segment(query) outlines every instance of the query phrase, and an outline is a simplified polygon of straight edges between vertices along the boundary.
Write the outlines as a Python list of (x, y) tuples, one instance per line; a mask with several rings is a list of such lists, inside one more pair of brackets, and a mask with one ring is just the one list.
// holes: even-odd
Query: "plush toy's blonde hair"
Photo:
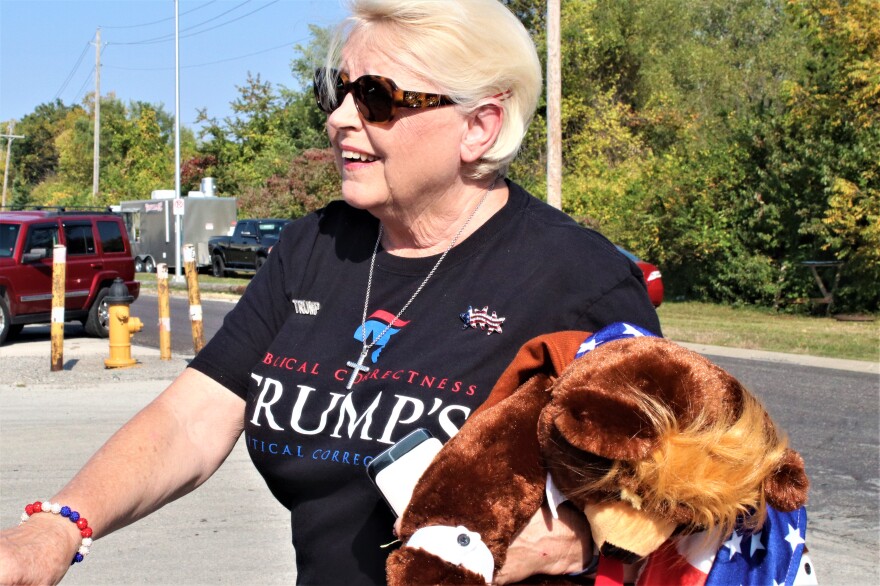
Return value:
[(763, 525), (766, 514), (765, 479), (769, 478), (783, 465), (788, 439), (777, 433), (760, 403), (748, 393), (743, 395), (740, 409), (729, 409), (711, 414), (704, 410), (691, 421), (683, 424), (669, 406), (634, 387), (629, 390), (657, 435), (656, 447), (643, 461), (613, 461), (610, 470), (600, 478), (585, 483), (577, 492), (583, 495), (596, 492), (617, 493), (636, 508), (648, 513), (670, 518), (689, 518), (687, 525), (690, 530), (706, 529), (712, 538), (727, 535), (738, 523), (754, 529)]

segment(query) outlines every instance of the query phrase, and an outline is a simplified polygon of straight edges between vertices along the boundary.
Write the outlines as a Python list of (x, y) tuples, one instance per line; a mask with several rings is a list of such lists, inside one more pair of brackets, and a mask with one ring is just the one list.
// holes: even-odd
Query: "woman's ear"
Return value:
[(482, 105), (468, 115), (465, 121), (465, 127), (461, 145), (461, 159), (464, 164), (469, 164), (479, 161), (494, 144), (501, 130), (504, 115), (504, 111), (499, 102), (493, 101)]

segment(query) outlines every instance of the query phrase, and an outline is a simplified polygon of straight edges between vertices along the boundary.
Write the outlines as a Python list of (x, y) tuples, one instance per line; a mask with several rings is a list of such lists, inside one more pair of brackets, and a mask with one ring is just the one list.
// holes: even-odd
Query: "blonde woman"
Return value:
[[(518, 20), (497, 0), (354, 0), (315, 79), (316, 100), (327, 115), (327, 129), (342, 178), (341, 200), (290, 225), (222, 328), (188, 368), (159, 398), (119, 431), (51, 502), (68, 504), (87, 517), (96, 538), (128, 524), (201, 484), (219, 467), (243, 431), (254, 462), (275, 497), (290, 510), (299, 584), (382, 584), (394, 518), (364, 470), (373, 457), (415, 428), (423, 427), (445, 442), (483, 401), (520, 346), (535, 335), (569, 329), (593, 331), (621, 319), (659, 333), (659, 324), (638, 269), (623, 258), (609, 241), (534, 198), (505, 176), (536, 107), (541, 90), (540, 66), (534, 45)], [(62, 577), (82, 539), (73, 524), (55, 515), (34, 514), (26, 524), (3, 534), (1, 582), (53, 583)], [(557, 522), (537, 518), (514, 543), (496, 582), (515, 581), (537, 573), (560, 574), (579, 570), (592, 556), (585, 520), (572, 513)]]

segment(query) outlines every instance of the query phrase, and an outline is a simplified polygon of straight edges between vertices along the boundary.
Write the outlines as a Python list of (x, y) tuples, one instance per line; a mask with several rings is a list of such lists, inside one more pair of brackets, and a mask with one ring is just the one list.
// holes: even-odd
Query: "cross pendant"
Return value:
[(348, 361), (346, 365), (353, 369), (351, 375), (347, 383), (346, 388), (350, 390), (354, 383), (357, 376), (360, 372), (367, 372), (371, 369), (363, 364), (363, 363), (368, 353), (368, 349), (364, 349), (361, 354), (357, 362)]

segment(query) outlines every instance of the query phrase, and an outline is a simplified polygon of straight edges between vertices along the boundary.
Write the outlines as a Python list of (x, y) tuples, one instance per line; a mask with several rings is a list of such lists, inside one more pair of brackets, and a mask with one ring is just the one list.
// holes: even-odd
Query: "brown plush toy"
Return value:
[(538, 337), (525, 345), (499, 380), (486, 402), (442, 449), (418, 483), (401, 521), (399, 536), (404, 545), (387, 558), (388, 585), (489, 583), (504, 563), (509, 544), (544, 502), (548, 476), (562, 494), (587, 515), (595, 543), (603, 555), (630, 563), (648, 556), (667, 540), (698, 531), (707, 531), (718, 540), (736, 526), (760, 528), (768, 504), (781, 511), (793, 511), (805, 504), (808, 484), (801, 457), (788, 446), (759, 402), (731, 375), (697, 354), (664, 339), (640, 335), (601, 343), (582, 358), (574, 359), (588, 332), (562, 332)]

